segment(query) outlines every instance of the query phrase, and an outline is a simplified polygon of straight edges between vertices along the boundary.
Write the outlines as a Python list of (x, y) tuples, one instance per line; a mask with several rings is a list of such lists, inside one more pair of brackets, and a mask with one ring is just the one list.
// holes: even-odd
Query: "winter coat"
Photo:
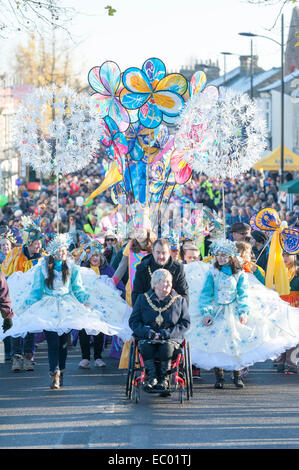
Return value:
[(184, 268), (183, 264), (173, 260), (171, 256), (164, 266), (161, 266), (156, 263), (152, 254), (151, 254), (144, 257), (141, 262), (137, 266), (136, 273), (134, 278), (132, 296), (132, 305), (134, 305), (139, 294), (142, 294), (148, 291), (151, 287), (151, 274), (158, 269), (162, 268), (168, 270), (172, 274), (173, 278), (173, 282), (172, 286), (175, 291), (186, 299), (188, 306), (189, 304), (189, 289), (185, 275)]
[[(190, 318), (187, 303), (185, 298), (179, 295), (169, 307), (168, 309), (161, 313), (163, 320), (160, 327), (156, 321), (159, 312), (153, 309), (148, 302), (145, 294), (138, 295), (138, 296), (129, 319), (129, 325), (133, 332), (134, 337), (138, 340), (144, 339), (146, 340), (150, 340), (154, 338), (156, 333), (160, 334), (160, 339), (165, 340), (175, 340), (179, 342), (183, 340), (185, 332), (190, 328)], [(165, 306), (170, 302), (172, 298), (178, 295), (174, 290), (163, 300), (159, 300), (154, 291), (151, 288), (147, 293), (152, 303), (157, 307), (163, 308)]]

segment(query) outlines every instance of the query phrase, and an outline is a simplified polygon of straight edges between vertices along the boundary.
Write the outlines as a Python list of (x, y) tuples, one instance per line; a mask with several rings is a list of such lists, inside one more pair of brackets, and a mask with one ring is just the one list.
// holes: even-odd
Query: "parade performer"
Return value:
[(136, 270), (138, 265), (144, 257), (150, 254), (152, 250), (153, 239), (153, 235), (150, 229), (142, 227), (137, 227), (134, 231), (131, 239), (124, 249), (122, 259), (113, 277), (113, 280), (116, 286), (128, 269), (129, 278), (126, 287), (126, 300), (131, 307), (132, 305), (132, 294), (133, 286)]
[[(103, 253), (103, 245), (96, 240), (92, 240), (84, 246), (83, 252), (81, 256), (81, 265), (94, 271), (99, 276), (108, 276), (110, 279), (114, 274), (114, 269), (108, 265), (107, 261)], [(97, 335), (92, 336), (87, 334), (85, 329), (82, 329), (79, 333), (79, 339), (82, 355), (82, 359), (79, 364), (79, 367), (86, 369), (90, 368), (90, 342), (92, 337), (93, 339), (94, 359), (96, 367), (102, 367), (106, 365), (102, 359), (102, 352), (104, 344), (104, 334), (101, 332)], [(125, 295), (125, 287), (121, 280), (116, 287)]]
[[(67, 257), (67, 250), (72, 240), (67, 233), (56, 236), (48, 245), (49, 256), (41, 260), (40, 264), (31, 270), (24, 274), (20, 272), (13, 274), (8, 280), (9, 288), (12, 295), (12, 304), (16, 315), (13, 326), (8, 332), (12, 337), (19, 336), (24, 336), (29, 332), (41, 332), (46, 331), (55, 332), (60, 336), (73, 330), (80, 330), (85, 329), (87, 334), (96, 335), (101, 332), (110, 336), (115, 334), (120, 336), (125, 340), (130, 337), (129, 328), (124, 326), (125, 317), (128, 321), (129, 313), (127, 303), (122, 299), (120, 291), (115, 288), (110, 278), (104, 275), (100, 277), (91, 269), (77, 266), (72, 259)], [(51, 372), (55, 372), (51, 363)], [(28, 291), (30, 295), (27, 299)], [(0, 337), (5, 337), (6, 333)], [(83, 304), (87, 302), (88, 306)]]
[[(179, 295), (172, 288), (173, 283), (172, 276), (168, 270), (164, 269), (158, 269), (153, 274), (151, 278), (151, 287), (148, 292), (139, 295), (134, 305), (132, 313), (129, 320), (129, 324), (133, 332), (134, 337), (138, 340), (138, 347), (143, 357), (148, 377), (146, 390), (150, 391), (154, 388), (158, 390), (164, 391), (168, 388), (167, 378), (167, 374), (171, 367), (171, 362), (175, 349), (179, 348), (184, 336), (190, 325), (190, 319), (186, 299)], [(160, 371), (157, 370), (155, 360), (160, 358)]]
[[(128, 271), (128, 280), (126, 284), (126, 300), (129, 306), (132, 306), (132, 297), (133, 285), (137, 267), (143, 258), (151, 253), (154, 239), (154, 236), (150, 228), (149, 212), (147, 207), (142, 209), (140, 206), (138, 212), (136, 211), (135, 217), (137, 218), (136, 226), (131, 235), (131, 239), (124, 249), (121, 261), (112, 279), (116, 286)], [(119, 364), (119, 368), (127, 368), (130, 343), (126, 342), (123, 347)]]
[(1, 233), (0, 244), (0, 264), (1, 264), (13, 248), (14, 247), (16, 246), (17, 242), (11, 230), (8, 228), (2, 235)]
[(237, 258), (237, 249), (234, 242), (221, 238), (213, 240), (212, 252), (216, 257), (215, 262), (210, 265), (199, 261), (190, 264), (185, 267), (187, 281), (190, 288), (190, 306), (191, 328), (186, 336), (191, 346), (192, 363), (206, 370), (215, 369), (216, 377), (215, 388), (223, 388), (224, 376), (224, 370), (234, 370), (234, 382), (237, 388), (244, 386), (240, 376), (240, 370), (256, 362), (274, 358), (287, 349), (297, 344), (299, 335), (297, 310), (281, 300), (277, 292), (267, 288), (250, 273), (246, 273), (242, 270)]
[[(27, 216), (23, 216), (21, 220), (23, 228), (22, 227), (23, 245), (21, 246), (17, 246), (11, 250), (3, 261), (1, 269), (4, 276), (8, 278), (14, 273), (19, 271), (25, 273), (34, 267), (38, 262), (42, 255), (42, 244), (43, 236), (41, 232), (41, 229), (37, 222)], [(23, 368), (27, 371), (33, 371), (34, 367), (32, 361), (34, 350), (35, 337), (33, 333), (28, 333), (25, 337), (23, 342), (22, 337), (14, 337), (11, 341), (12, 369), (14, 372), (18, 372)], [(24, 351), (24, 358), (23, 355), (23, 349)]]
[[(281, 298), (287, 302), (292, 306), (298, 308), (299, 306), (299, 277), (298, 266), (296, 256), (288, 253), (284, 251), (283, 256), (285, 264), (288, 270), (288, 275), (290, 283), (290, 295), (281, 295)], [(277, 372), (289, 374), (298, 373), (297, 359), (298, 349), (298, 345), (289, 349), (280, 355), (276, 362), (277, 364)]]

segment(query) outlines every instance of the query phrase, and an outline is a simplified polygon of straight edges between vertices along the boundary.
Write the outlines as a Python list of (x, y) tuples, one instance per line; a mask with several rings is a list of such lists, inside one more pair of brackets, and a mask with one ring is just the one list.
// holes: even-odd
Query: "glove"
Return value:
[(5, 318), (3, 322), (3, 324), (2, 328), (4, 333), (13, 326), (13, 323), (11, 318)]
[(149, 330), (148, 335), (148, 339), (153, 340), (156, 334), (155, 331), (154, 331), (150, 329)]

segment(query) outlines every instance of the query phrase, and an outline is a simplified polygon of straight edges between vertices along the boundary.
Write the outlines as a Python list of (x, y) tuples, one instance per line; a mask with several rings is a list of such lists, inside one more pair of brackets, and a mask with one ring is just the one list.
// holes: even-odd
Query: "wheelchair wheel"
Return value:
[(190, 346), (189, 342), (186, 342), (185, 349), (185, 368), (187, 396), (188, 401), (192, 396), (193, 398), (193, 385), (192, 368), (191, 355), (190, 350)]
[(139, 401), (140, 403), (140, 396), (141, 394), (140, 389), (140, 385), (135, 386), (134, 384), (132, 396), (133, 401), (137, 404)]
[(130, 345), (129, 357), (128, 364), (128, 369), (126, 387), (126, 394), (130, 400), (132, 398), (132, 394), (133, 388), (134, 379), (135, 359), (136, 347), (134, 342), (133, 341)]
[(180, 386), (179, 389), (179, 400), (180, 404), (183, 404), (184, 400), (184, 387)]

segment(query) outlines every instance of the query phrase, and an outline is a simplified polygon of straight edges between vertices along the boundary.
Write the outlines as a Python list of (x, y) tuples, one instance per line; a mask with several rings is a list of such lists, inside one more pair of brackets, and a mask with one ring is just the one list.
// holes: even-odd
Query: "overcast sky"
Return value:
[[(72, 48), (76, 66), (84, 79), (90, 68), (107, 60), (116, 61), (122, 70), (129, 66), (141, 67), (146, 58), (158, 57), (164, 61), (169, 71), (179, 70), (180, 66), (190, 64), (196, 60), (206, 60), (219, 61), (219, 65), (223, 70), (223, 57), (219, 52), (227, 51), (237, 55), (227, 57), (227, 71), (239, 65), (239, 55), (250, 54), (250, 39), (238, 36), (238, 32), (248, 31), (271, 37), (281, 42), (280, 17), (272, 30), (282, 2), (277, 2), (274, 6), (251, 5), (245, 0), (64, 0), (63, 3), (75, 7), (80, 13), (70, 27), (74, 41)], [(271, 41), (260, 38), (254, 38), (254, 53), (259, 56), (259, 65), (265, 69), (280, 65), (280, 48)], [(285, 42), (287, 39), (293, 5), (287, 5), (283, 10), (285, 21)], [(12, 34), (9, 39), (2, 41), (8, 54), (16, 38)], [(108, 16), (105, 5), (112, 5), (117, 11), (114, 16)], [(2, 67), (7, 68), (8, 56), (2, 58)]]

